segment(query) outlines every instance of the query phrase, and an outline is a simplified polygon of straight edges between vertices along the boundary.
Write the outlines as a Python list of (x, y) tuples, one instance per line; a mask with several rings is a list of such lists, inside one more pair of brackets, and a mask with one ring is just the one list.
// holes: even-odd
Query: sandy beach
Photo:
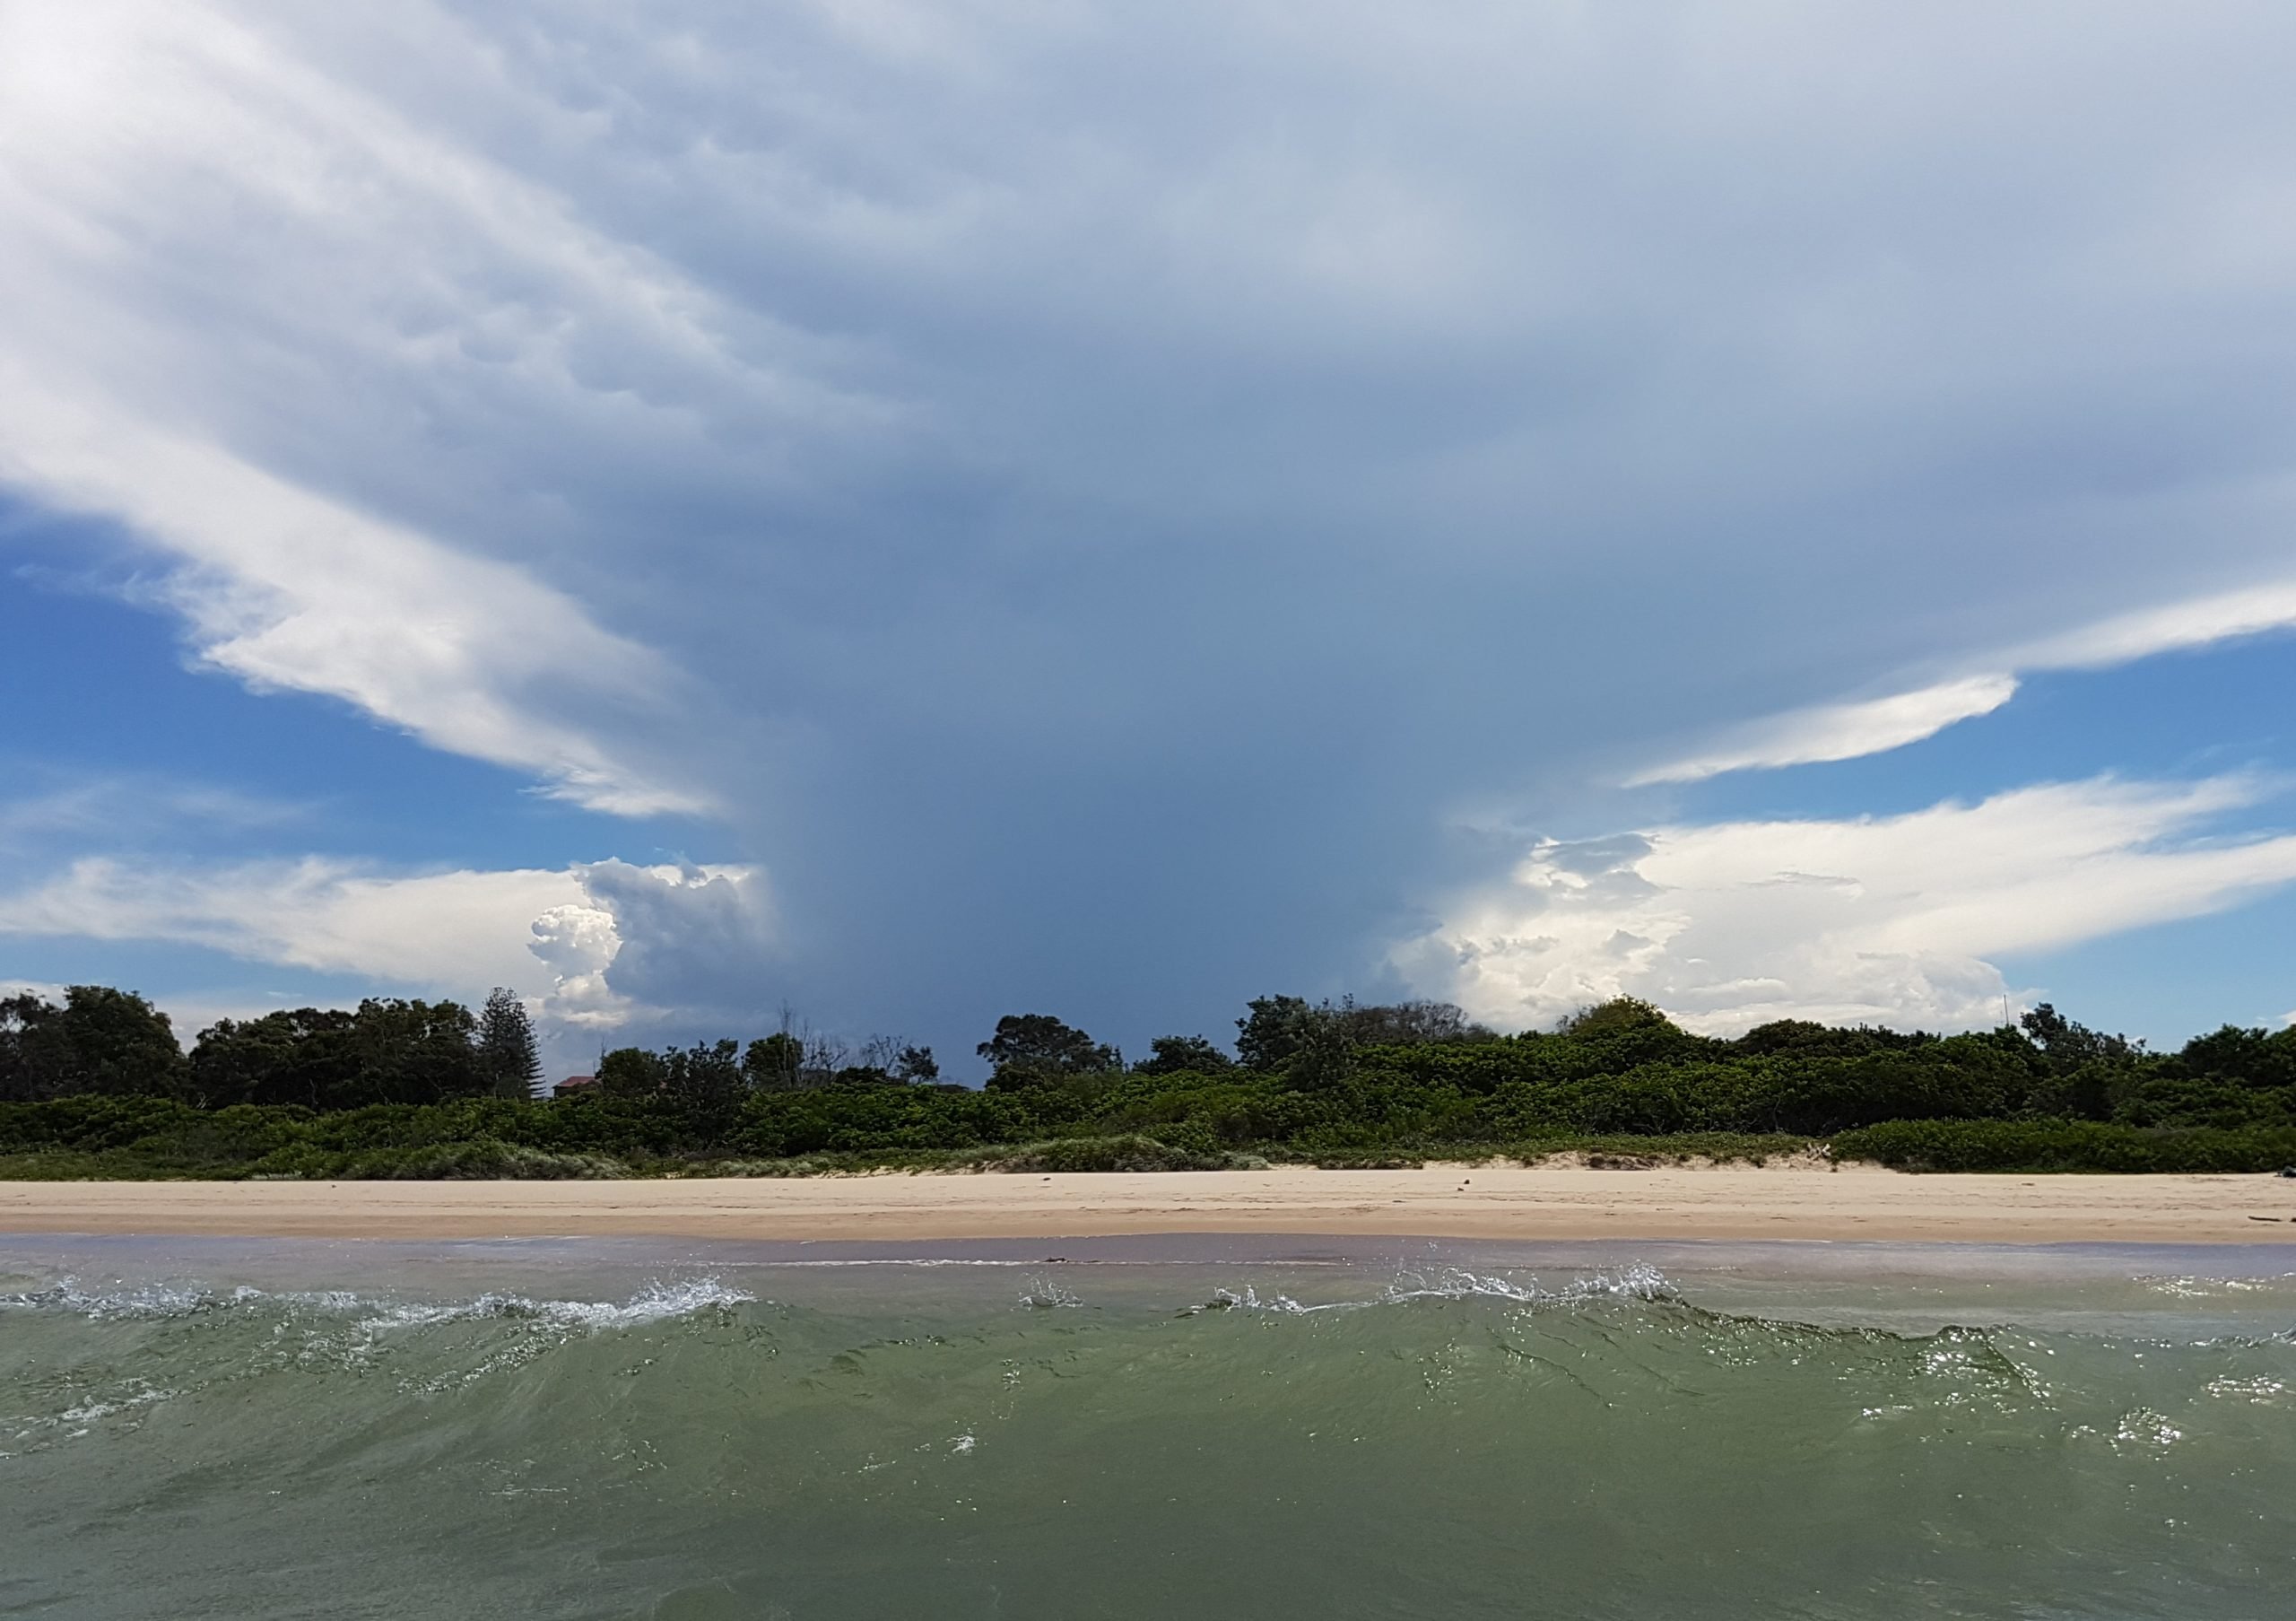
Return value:
[(1167, 1233), (1270, 1233), (1492, 1239), (1778, 1239), (2022, 1243), (2296, 1242), (2296, 1182), (2266, 1176), (1915, 1176), (1861, 1168), (1602, 1170), (1433, 1167), (1410, 1171), (1282, 1170), (1193, 1173), (1060, 1175), (887, 1175), (843, 1178), (554, 1182), (33, 1182), (0, 1184), (0, 1233), (408, 1239), (655, 1236), (781, 1241), (1078, 1237)]

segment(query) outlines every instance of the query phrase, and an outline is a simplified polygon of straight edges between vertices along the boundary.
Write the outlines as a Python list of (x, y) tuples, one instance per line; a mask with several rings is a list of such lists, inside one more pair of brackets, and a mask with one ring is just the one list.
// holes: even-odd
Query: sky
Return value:
[(959, 1078), (1001, 1014), (1050, 1011), (1138, 1053), (1159, 1033), (1226, 1035), (1250, 996), (1436, 997), (1514, 1030), (1625, 993), (1720, 1034), (1779, 1017), (1980, 1028), (2039, 1001), (2158, 1043), (2296, 1014), (2296, 34), (2284, 4), (1091, 4), (1085, 0), (565, 0), (322, 8), (275, 0), (0, 2), (0, 981), (142, 989), (189, 1036), (215, 1018), (380, 995), (526, 998), (561, 1069), (611, 1046), (761, 1033), (778, 1021), (930, 1041)]

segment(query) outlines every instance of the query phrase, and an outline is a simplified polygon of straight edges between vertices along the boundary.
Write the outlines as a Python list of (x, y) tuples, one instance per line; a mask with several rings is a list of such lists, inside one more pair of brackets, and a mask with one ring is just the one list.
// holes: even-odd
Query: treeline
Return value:
[(1764, 1153), (1814, 1139), (1885, 1163), (1932, 1169), (2270, 1169), (2296, 1160), (2296, 1030), (2224, 1028), (2166, 1053), (2077, 1024), (2046, 1005), (1995, 1031), (1952, 1036), (1781, 1021), (1728, 1040), (1690, 1033), (1646, 1004), (1622, 999), (1589, 1008), (1553, 1031), (1500, 1036), (1440, 1003), (1362, 1006), (1270, 996), (1248, 1003), (1231, 1051), (1200, 1035), (1161, 1037), (1138, 1061), (1054, 1016), (1012, 1015), (976, 1050), (991, 1071), (982, 1088), (944, 1084), (929, 1050), (883, 1038), (854, 1053), (787, 1028), (757, 1040), (605, 1054), (596, 1085), (558, 1101), (530, 1101), (511, 1060), (514, 998), (491, 1000), (500, 1030), (450, 1004), (369, 1002), (354, 1013), (278, 1015), (211, 1027), (187, 1056), (141, 998), (80, 987), (60, 1007), (13, 1000), (0, 1017), (0, 1092), (39, 1101), (0, 1106), (0, 1149), (13, 1174), (582, 1175), (700, 1169), (776, 1173), (880, 1163), (1169, 1168), (1283, 1159), (1376, 1165), (1457, 1155), (1537, 1154), (1566, 1142), (1647, 1145), (1655, 1152)]
[(291, 1103), (312, 1110), (343, 1110), (380, 1103), (426, 1104), (468, 1097), (530, 1098), (543, 1076), (530, 1015), (514, 992), (498, 987), (477, 1013), (453, 1002), (370, 998), (354, 1010), (300, 1008), (244, 1020), (222, 1019), (201, 1033), (187, 1055), (179, 1045), (168, 1015), (136, 994), (102, 986), (74, 986), (58, 1004), (28, 992), (0, 999), (0, 1101), (30, 1102), (88, 1095), (175, 1099), (204, 1108)]

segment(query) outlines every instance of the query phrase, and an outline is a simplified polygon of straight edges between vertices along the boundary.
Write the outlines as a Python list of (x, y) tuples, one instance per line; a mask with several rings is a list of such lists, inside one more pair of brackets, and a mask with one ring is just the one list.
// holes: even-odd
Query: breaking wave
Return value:
[(756, 1297), (710, 1277), (698, 1279), (650, 1284), (623, 1303), (535, 1298), (516, 1293), (489, 1292), (465, 1301), (441, 1303), (398, 1302), (343, 1290), (273, 1292), (244, 1285), (223, 1291), (184, 1285), (89, 1287), (70, 1277), (40, 1288), (0, 1294), (0, 1309), (77, 1315), (93, 1322), (176, 1320), (229, 1311), (268, 1308), (295, 1314), (351, 1318), (368, 1329), (409, 1328), (489, 1320), (534, 1321), (595, 1331), (642, 1326), (753, 1302)]
[(2296, 1583), (2296, 1343), (2217, 1334), (2229, 1299), (2257, 1320), (2257, 1292), (2182, 1278), (2131, 1292), (2153, 1303), (2143, 1336), (2000, 1324), (1915, 1332), (1731, 1312), (1648, 1265), (1570, 1275), (1433, 1265), (1382, 1273), (1271, 1268), (1093, 1270), (1037, 1263), (1015, 1270), (752, 1271), (667, 1276), (637, 1287), (295, 1290), (68, 1277), (0, 1294), (0, 1500), (12, 1512), (0, 1599), (9, 1613), (151, 1614), (151, 1571), (171, 1613), (435, 1617), (1043, 1617), (1700, 1616), (1712, 1621), (2136, 1617), (2252, 1621)]
[(1555, 1289), (1457, 1268), (1445, 1268), (1429, 1273), (1404, 1270), (1381, 1293), (1370, 1297), (1305, 1303), (1287, 1294), (1274, 1293), (1263, 1298), (1253, 1285), (1245, 1285), (1240, 1291), (1221, 1288), (1204, 1304), (1186, 1309), (1184, 1316), (1208, 1311), (1240, 1310), (1302, 1316), (1329, 1312), (1350, 1312), (1429, 1301), (1485, 1299), (1538, 1308), (1565, 1308), (1599, 1301), (1678, 1303), (1683, 1298), (1676, 1286), (1657, 1268), (1638, 1264), (1613, 1272), (1587, 1273)]

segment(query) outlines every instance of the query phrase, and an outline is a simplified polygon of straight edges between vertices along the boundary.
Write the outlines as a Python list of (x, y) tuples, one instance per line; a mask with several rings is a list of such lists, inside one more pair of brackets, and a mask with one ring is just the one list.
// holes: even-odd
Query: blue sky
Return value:
[(1719, 1032), (1783, 1015), (1966, 1027), (2039, 998), (2158, 1041), (2294, 1012), (2296, 536), (2296, 128), (2280, 74), (2296, 24), (2267, 4), (1943, 4), (1891, 16), (1828, 6), (1189, 5), (825, 0), (755, 12), (693, 1), (317, 9), (264, 0), (90, 0), (0, 13), (0, 978), (142, 988), (183, 1027), (283, 1003), (518, 988), (566, 1064), (611, 1042), (758, 1031), (784, 1006), (848, 1039), (896, 1032), (963, 1054), (1006, 1011), (1052, 1010), (1135, 1049), (1167, 1030), (1219, 1033), (1255, 993), (1434, 995), (1512, 1029), (1627, 992)]

